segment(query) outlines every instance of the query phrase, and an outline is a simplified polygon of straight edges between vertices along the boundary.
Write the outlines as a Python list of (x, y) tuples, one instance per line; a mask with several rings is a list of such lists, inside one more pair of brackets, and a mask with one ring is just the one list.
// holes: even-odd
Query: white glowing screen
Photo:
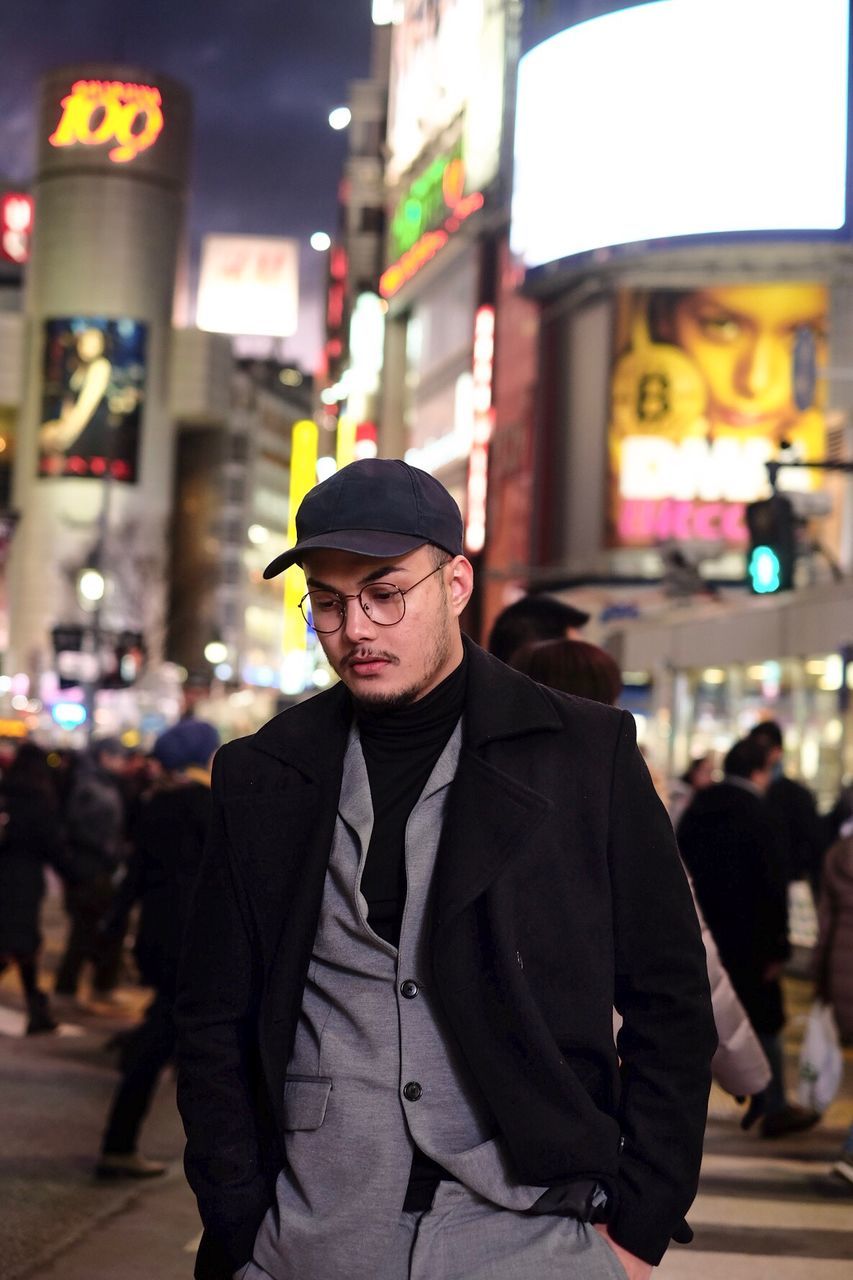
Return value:
[(842, 0), (698, 0), (659, 0), (579, 24), (545, 41), (522, 58), (519, 71), (511, 242), (528, 268), (598, 248), (686, 235), (742, 231), (835, 230), (846, 221), (848, 4)]

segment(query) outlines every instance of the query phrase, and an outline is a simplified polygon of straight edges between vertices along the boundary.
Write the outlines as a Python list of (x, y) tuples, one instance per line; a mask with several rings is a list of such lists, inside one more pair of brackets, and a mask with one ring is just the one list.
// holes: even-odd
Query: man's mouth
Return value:
[(343, 666), (362, 678), (380, 674), (390, 665), (396, 663), (396, 659), (392, 655), (370, 652), (356, 652), (346, 657), (343, 662)]

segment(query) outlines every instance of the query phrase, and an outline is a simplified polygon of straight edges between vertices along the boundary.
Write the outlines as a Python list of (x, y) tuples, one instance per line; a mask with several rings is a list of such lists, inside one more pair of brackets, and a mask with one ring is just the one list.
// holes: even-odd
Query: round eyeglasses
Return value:
[(403, 620), (406, 604), (405, 597), (409, 592), (445, 567), (451, 561), (445, 560), (426, 575), (406, 589), (401, 589), (392, 583), (380, 582), (368, 584), (357, 593), (346, 595), (327, 589), (315, 589), (308, 591), (298, 604), (304, 620), (319, 634), (334, 634), (345, 624), (347, 601), (357, 599), (363, 612), (377, 626), (393, 626)]

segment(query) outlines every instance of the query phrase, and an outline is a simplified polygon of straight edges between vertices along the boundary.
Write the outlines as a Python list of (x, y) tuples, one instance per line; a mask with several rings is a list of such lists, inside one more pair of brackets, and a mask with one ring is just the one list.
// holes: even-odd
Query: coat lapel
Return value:
[(439, 931), (486, 889), (514, 854), (523, 850), (530, 837), (553, 807), (553, 802), (501, 767), (502, 744), (512, 739), (561, 729), (561, 721), (541, 688), (466, 640), (469, 663), (469, 680), (464, 729), (464, 745), (449, 796), (436, 870), (436, 904), (435, 927)]
[(258, 756), (258, 767), (245, 779), (240, 793), (225, 800), (225, 814), (232, 844), (238, 854), (259, 927), (267, 970), (275, 964), (282, 942), (294, 920), (317, 920), (337, 811), (350, 715), (348, 698), (342, 685), (273, 719), (248, 741)]

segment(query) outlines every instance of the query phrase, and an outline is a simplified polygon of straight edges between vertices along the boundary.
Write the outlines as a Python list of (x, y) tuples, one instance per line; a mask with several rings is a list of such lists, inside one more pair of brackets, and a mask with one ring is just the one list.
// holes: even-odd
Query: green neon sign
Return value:
[(461, 141), (448, 152), (437, 157), (422, 174), (418, 176), (399, 200), (391, 218), (389, 241), (389, 260), (396, 260), (411, 248), (426, 232), (439, 225), (449, 216), (464, 194), (465, 175)]

